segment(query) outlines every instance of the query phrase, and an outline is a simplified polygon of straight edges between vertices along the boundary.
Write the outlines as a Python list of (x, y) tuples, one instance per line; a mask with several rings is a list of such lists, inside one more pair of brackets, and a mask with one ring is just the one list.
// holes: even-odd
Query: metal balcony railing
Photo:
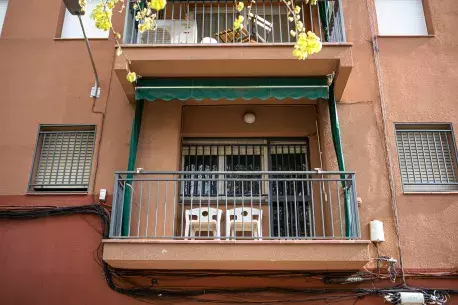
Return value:
[(233, 172), (201, 171), (180, 171), (182, 172), (116, 172), (110, 233), (110, 238), (181, 239), (249, 239), (253, 240), (270, 239), (355, 239), (360, 237), (360, 231), (354, 172), (328, 172), (306, 171), (287, 172), (273, 171)]
[[(235, 1), (225, 0), (169, 0), (166, 8), (158, 14), (156, 30), (141, 33), (137, 30), (138, 23), (135, 19), (136, 11), (133, 7), (133, 2), (129, 3), (126, 19), (126, 26), (124, 36), (124, 44), (198, 44), (203, 43), (210, 44), (233, 43), (294, 43), (296, 39), (289, 34), (293, 27), (293, 23), (288, 21), (285, 5), (278, 0), (258, 0), (252, 5), (253, 20), (248, 24), (248, 19), (245, 15), (244, 30), (234, 33), (232, 24), (239, 14), (244, 15), (246, 11), (239, 13), (235, 6)], [(307, 30), (311, 30), (320, 37), (323, 42), (345, 42), (345, 34), (341, 0), (320, 0), (317, 5), (312, 6), (302, 1), (296, 3), (301, 7), (301, 18)]]

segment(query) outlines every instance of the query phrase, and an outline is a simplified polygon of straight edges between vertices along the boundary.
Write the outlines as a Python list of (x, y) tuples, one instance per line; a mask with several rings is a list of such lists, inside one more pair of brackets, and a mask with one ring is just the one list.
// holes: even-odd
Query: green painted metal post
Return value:
[[(129, 171), (134, 171), (135, 169), (136, 158), (139, 139), (141, 127), (141, 124), (144, 106), (144, 100), (140, 100), (136, 102), (134, 120), (133, 118), (129, 152), (128, 166), (127, 169)], [(132, 191), (130, 187), (126, 187), (125, 192), (123, 204), (122, 227), (122, 236), (128, 236), (129, 232), (130, 222), (130, 215), (131, 207), (130, 207)], [(126, 185), (128, 184), (132, 185), (132, 181), (127, 179), (133, 179), (132, 173), (127, 175)]]
[[(336, 102), (334, 94), (334, 83), (332, 83), (330, 87), (328, 103), (332, 135), (333, 142), (336, 155), (337, 159), (338, 167), (339, 171), (345, 171), (345, 165), (340, 132), (340, 128), (339, 124), (337, 111), (336, 106)], [(351, 202), (350, 193), (348, 189), (346, 189), (346, 182), (342, 180), (342, 186), (344, 190), (344, 201), (345, 223), (345, 227), (346, 237), (352, 237), (352, 228), (353, 226), (351, 214), (352, 210), (350, 202)], [(344, 179), (346, 175), (341, 175), (341, 178)]]

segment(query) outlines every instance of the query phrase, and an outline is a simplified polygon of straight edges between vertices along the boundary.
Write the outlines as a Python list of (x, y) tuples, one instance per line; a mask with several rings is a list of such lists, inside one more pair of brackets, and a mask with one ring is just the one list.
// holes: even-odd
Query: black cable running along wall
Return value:
[[(349, 276), (348, 273), (331, 272), (318, 274), (314, 273), (288, 271), (264, 272), (249, 271), (243, 272), (238, 271), (230, 272), (183, 271), (157, 270), (135, 270), (113, 269), (101, 259), (101, 243), (97, 250), (97, 262), (103, 269), (108, 286), (116, 292), (130, 296), (142, 302), (150, 303), (159, 301), (189, 302), (222, 303), (237, 303), (244, 304), (260, 302), (259, 296), (264, 293), (280, 294), (271, 297), (267, 300), (262, 300), (262, 304), (290, 302), (299, 302), (303, 303), (310, 302), (325, 301), (329, 303), (351, 299), (357, 300), (370, 295), (379, 295), (383, 297), (389, 294), (395, 294), (402, 291), (418, 291), (431, 296), (439, 296), (446, 299), (449, 294), (458, 294), (458, 290), (442, 289), (430, 289), (418, 287), (396, 286), (391, 288), (375, 289), (357, 288), (339, 289), (291, 289), (270, 287), (260, 288), (188, 289), (161, 289), (154, 280), (154, 276), (172, 276), (193, 278), (212, 277), (253, 277), (280, 278), (285, 277), (289, 278), (298, 277), (306, 279), (319, 277), (326, 283), (342, 282), (341, 279)], [(108, 238), (109, 220), (109, 211), (100, 204), (93, 204), (83, 206), (61, 207), (42, 206), (38, 207), (16, 206), (0, 206), (0, 220), (30, 220), (47, 217), (77, 215), (94, 215), (100, 218), (102, 229), (102, 238)], [(354, 281), (360, 282), (381, 279), (368, 272), (360, 272), (352, 276)], [(150, 286), (139, 286), (127, 279), (142, 276), (152, 279)], [(457, 278), (457, 273), (442, 278)]]

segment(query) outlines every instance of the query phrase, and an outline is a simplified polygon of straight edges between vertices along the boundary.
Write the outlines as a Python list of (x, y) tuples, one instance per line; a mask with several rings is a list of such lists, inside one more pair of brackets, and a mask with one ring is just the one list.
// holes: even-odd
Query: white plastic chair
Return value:
[[(231, 209), (226, 211), (226, 234), (232, 237), (236, 236), (236, 232), (249, 231), (251, 232), (252, 236), (257, 237), (261, 241), (262, 233), (262, 210), (249, 207), (242, 207), (240, 208)], [(252, 216), (257, 216), (257, 219), (256, 219)], [(233, 217), (231, 220), (231, 216)]]
[(202, 44), (215, 44), (219, 42), (215, 39), (210, 37), (204, 37), (201, 41)]
[(216, 240), (219, 240), (221, 235), (220, 233), (220, 229), (222, 214), (222, 210), (214, 208), (206, 207), (198, 208), (185, 211), (185, 237), (195, 237), (195, 232), (212, 232)]

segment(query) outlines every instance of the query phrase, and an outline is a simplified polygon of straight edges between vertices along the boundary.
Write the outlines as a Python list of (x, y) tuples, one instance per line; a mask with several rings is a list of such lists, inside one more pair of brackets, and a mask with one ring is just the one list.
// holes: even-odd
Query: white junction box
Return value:
[(100, 189), (99, 198), (100, 201), (104, 201), (106, 200), (107, 190), (108, 189)]
[(372, 242), (380, 242), (385, 241), (384, 234), (383, 222), (382, 222), (378, 220), (374, 220), (370, 222), (370, 238)]
[(400, 296), (401, 302), (400, 304), (416, 304), (421, 305), (425, 302), (423, 293), (419, 292), (400, 292)]

